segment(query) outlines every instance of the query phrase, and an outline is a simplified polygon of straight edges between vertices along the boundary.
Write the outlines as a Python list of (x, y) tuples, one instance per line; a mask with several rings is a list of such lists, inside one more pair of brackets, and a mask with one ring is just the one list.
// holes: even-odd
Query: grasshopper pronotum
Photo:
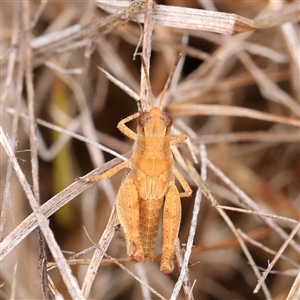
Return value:
[[(90, 182), (109, 178), (124, 168), (130, 168), (129, 172), (123, 181), (117, 195), (116, 207), (119, 220), (124, 231), (129, 260), (146, 262), (152, 259), (159, 226), (160, 214), (163, 206), (163, 242), (161, 263), (160, 270), (167, 274), (174, 270), (173, 259), (176, 239), (178, 234), (181, 218), (181, 208), (180, 197), (187, 197), (191, 195), (192, 191), (189, 185), (180, 172), (175, 168), (170, 146), (181, 143), (188, 137), (184, 134), (174, 137), (170, 136), (172, 119), (167, 113), (162, 111), (162, 102), (176, 66), (176, 64), (165, 85), (159, 101), (159, 106), (155, 107), (148, 74), (144, 74), (148, 82), (151, 107), (149, 111), (140, 111), (120, 121), (117, 128), (128, 137), (137, 142), (134, 151), (130, 159), (101, 174), (85, 179)], [(125, 123), (137, 118), (137, 134), (128, 128)], [(184, 192), (180, 193), (175, 185), (175, 177), (184, 189)], [(145, 72), (146, 73), (146, 69), (142, 60)]]

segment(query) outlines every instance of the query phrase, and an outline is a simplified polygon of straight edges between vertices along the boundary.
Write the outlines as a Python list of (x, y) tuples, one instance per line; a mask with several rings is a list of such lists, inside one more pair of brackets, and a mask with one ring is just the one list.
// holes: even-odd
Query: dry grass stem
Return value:
[(89, 267), (88, 269), (82, 285), (82, 291), (85, 298), (88, 298), (90, 294), (90, 290), (93, 283), (95, 279), (96, 274), (102, 259), (113, 237), (115, 229), (115, 226), (117, 222), (117, 217), (115, 207), (115, 205), (112, 210), (111, 215), (107, 224), (107, 226), (99, 241), (96, 249), (90, 262)]
[(282, 254), (288, 245), (297, 233), (299, 233), (300, 227), (300, 222), (298, 222), (298, 223), (292, 231), (288, 238), (286, 240), (276, 254), (273, 260), (269, 263), (268, 268), (264, 271), (262, 276), (254, 290), (254, 294), (258, 292), (269, 273), (272, 268), (273, 268), (275, 264)]
[[(184, 280), (184, 277), (187, 276), (188, 270), (188, 264), (190, 259), (191, 251), (193, 246), (194, 238), (197, 226), (197, 220), (199, 215), (202, 191), (201, 192), (201, 188), (198, 188), (197, 193), (195, 198), (195, 202), (193, 212), (193, 214), (189, 236), (186, 247), (184, 255), (184, 259), (181, 268), (180, 275), (174, 288), (171, 298), (172, 300), (177, 299), (179, 293)], [(189, 299), (193, 299), (194, 298), (188, 297), (185, 298)]]
[[(266, 247), (262, 244), (253, 239), (244, 233), (240, 230), (238, 230), (238, 232), (242, 237), (244, 240), (252, 244), (253, 245), (262, 249), (266, 252), (267, 252), (275, 256), (277, 253), (277, 251), (275, 251), (267, 247)], [(298, 268), (298, 264), (295, 263), (295, 262), (284, 255), (280, 255), (282, 256), (280, 258), (285, 260), (288, 262), (296, 269)]]
[(129, 270), (126, 268), (115, 259), (114, 258), (110, 256), (105, 253), (104, 256), (110, 259), (111, 260), (123, 270), (148, 289), (155, 295), (161, 299), (166, 300), (166, 299), (150, 286), (140, 280), (140, 278), (135, 275)]
[(173, 115), (178, 116), (182, 116), (189, 115), (187, 116), (202, 115), (210, 115), (227, 116), (244, 117), (256, 119), (265, 121), (274, 122), (291, 125), (293, 126), (300, 127), (300, 121), (296, 119), (288, 118), (272, 114), (264, 113), (246, 108), (238, 107), (234, 106), (211, 105), (193, 104), (173, 104), (168, 106), (168, 111)]
[(297, 276), (289, 293), (287, 297), (287, 299), (294, 299), (292, 300), (299, 298), (300, 294), (299, 290), (300, 280), (300, 271)]
[(107, 78), (117, 86), (121, 88), (124, 91), (133, 99), (137, 101), (139, 101), (140, 98), (139, 95), (122, 82), (118, 80), (106, 71), (104, 69), (100, 68), (99, 68), (107, 77)]
[(143, 35), (142, 60), (145, 63), (141, 67), (140, 94), (141, 104), (142, 111), (146, 111), (150, 109), (150, 100), (152, 96), (153, 98), (151, 86), (149, 85), (150, 81), (150, 62), (152, 46), (153, 19), (153, 7), (154, 5), (153, 0), (148, 0), (146, 6), (146, 11), (144, 15), (145, 25), (144, 23)]
[(49, 227), (49, 223), (45, 216), (40, 211), (37, 201), (34, 196), (28, 183), (20, 167), (14, 154), (12, 146), (0, 127), (0, 141), (6, 152), (11, 162), (14, 169), (30, 203), (34, 215), (41, 231), (53, 256), (62, 275), (64, 282), (66, 285), (70, 294), (74, 299), (78, 299), (82, 297), (82, 295), (79, 288), (78, 283), (72, 274), (71, 270), (64, 257), (59, 246), (56, 241), (53, 233)]
[(232, 207), (227, 206), (217, 205), (217, 207), (222, 209), (234, 211), (241, 212), (248, 214), (253, 214), (265, 216), (270, 218), (277, 219), (277, 220), (282, 221), (287, 223), (298, 224), (298, 221), (293, 219), (283, 217), (276, 215), (266, 213), (259, 211), (254, 211), (243, 209)]
[[(239, 197), (241, 202), (243, 203), (253, 210), (260, 212), (260, 209), (256, 203), (250, 198), (241, 190), (219, 169), (215, 166), (209, 161), (208, 162), (208, 167), (218, 176), (224, 181), (224, 183), (228, 185)], [(276, 233), (285, 241), (289, 236), (285, 231), (281, 229), (278, 225), (271, 220), (267, 218), (264, 217), (264, 214), (260, 215), (266, 223), (272, 228), (273, 228)], [(290, 241), (291, 246), (298, 252), (300, 251), (300, 245), (294, 241)]]
[[(94, 184), (92, 183), (83, 183), (82, 181), (78, 180), (56, 195), (50, 199), (39, 208), (39, 212), (43, 215), (48, 218), (49, 217), (62, 207), (79, 195), (88, 188)], [(0, 262), (4, 259), (6, 255), (10, 253), (10, 251), (28, 235), (38, 226), (37, 217), (33, 214), (31, 214), (19, 225), (1, 242), (0, 247)], [(121, 159), (117, 158), (105, 164), (100, 168), (94, 170), (86, 175), (87, 177), (101, 173), (115, 165), (119, 163)]]
[[(231, 35), (257, 29), (267, 28), (280, 25), (287, 22), (297, 22), (299, 19), (299, 8), (294, 2), (283, 11), (285, 12), (270, 14), (272, 15), (254, 21), (235, 14), (231, 14), (213, 11), (209, 11), (173, 6), (155, 5), (155, 12), (153, 16), (153, 21), (158, 25), (173, 27), (184, 29), (200, 30)], [(129, 1), (106, 1), (98, 0), (98, 6), (109, 13), (115, 13), (129, 4)], [(137, 22), (144, 23), (143, 14), (138, 14), (136, 17)]]

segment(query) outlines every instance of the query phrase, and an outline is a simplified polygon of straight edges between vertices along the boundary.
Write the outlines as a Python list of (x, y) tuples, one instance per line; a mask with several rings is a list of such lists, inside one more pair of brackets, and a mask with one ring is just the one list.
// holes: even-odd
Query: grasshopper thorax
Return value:
[(169, 135), (172, 124), (172, 119), (167, 113), (162, 111), (159, 107), (153, 107), (147, 112), (142, 112), (138, 118), (137, 120), (138, 122), (137, 132), (140, 134), (147, 136), (164, 136)]

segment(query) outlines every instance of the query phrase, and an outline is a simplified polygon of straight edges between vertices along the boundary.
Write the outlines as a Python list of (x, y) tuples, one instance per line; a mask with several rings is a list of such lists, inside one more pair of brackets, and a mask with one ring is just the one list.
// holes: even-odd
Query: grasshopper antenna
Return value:
[(142, 55), (141, 57), (142, 67), (143, 67), (147, 83), (148, 87), (149, 94), (150, 98), (150, 107), (153, 108), (154, 106), (154, 101), (151, 85), (148, 72), (147, 73), (147, 69), (145, 61)]
[(166, 92), (168, 89), (174, 73), (182, 56), (182, 53), (180, 53), (177, 58), (174, 65), (172, 70), (167, 80), (160, 97), (159, 102), (159, 106), (160, 110), (162, 108), (162, 104), (164, 96), (165, 96)]
[(137, 102), (138, 112), (140, 113), (144, 112), (143, 106), (142, 105), (141, 100), (138, 100)]

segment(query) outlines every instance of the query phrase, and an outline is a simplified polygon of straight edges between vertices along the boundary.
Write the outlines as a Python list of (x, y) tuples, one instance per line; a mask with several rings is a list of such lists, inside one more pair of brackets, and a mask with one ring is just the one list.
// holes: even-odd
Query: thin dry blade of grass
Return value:
[(167, 300), (166, 299), (150, 286), (145, 283), (141, 281), (139, 277), (135, 275), (126, 268), (115, 259), (112, 257), (104, 253), (104, 256), (110, 259), (111, 260), (123, 270), (131, 276), (137, 281), (141, 283), (141, 285), (146, 286), (152, 293), (158, 297), (163, 300)]
[(97, 245), (97, 247), (89, 264), (89, 266), (84, 279), (82, 286), (82, 292), (85, 298), (89, 298), (91, 288), (94, 282), (97, 271), (100, 265), (102, 259), (113, 237), (117, 220), (117, 216), (115, 206), (114, 206), (111, 213), (107, 226), (100, 239)]
[[(189, 273), (188, 266), (194, 242), (194, 238), (196, 233), (197, 225), (198, 217), (199, 219), (200, 206), (202, 198), (202, 190), (200, 186), (199, 186), (196, 193), (192, 219), (191, 221), (190, 230), (189, 234), (182, 264), (180, 274), (176, 283), (174, 287), (173, 292), (170, 299), (177, 299), (179, 293), (182, 285), (184, 283), (185, 277), (189, 277)], [(200, 144), (201, 168), (201, 179), (204, 183), (207, 178), (207, 153), (204, 144)], [(194, 299), (191, 287), (189, 285), (185, 292), (187, 299)]]
[[(180, 275), (173, 290), (173, 292), (171, 296), (171, 299), (177, 299), (179, 293), (183, 284), (185, 277), (188, 276), (188, 265), (190, 258), (191, 252), (193, 245), (194, 238), (197, 226), (197, 221), (199, 214), (200, 209), (201, 197), (202, 193), (201, 188), (198, 188), (196, 196), (195, 201), (193, 212), (193, 219), (192, 217), (190, 232), (184, 256), (184, 259), (181, 268)], [(188, 292), (186, 296), (186, 299), (194, 299), (192, 295), (192, 290), (188, 288)]]
[(275, 122), (294, 126), (296, 127), (300, 127), (300, 121), (297, 119), (288, 118), (286, 117), (262, 112), (251, 109), (241, 107), (233, 106), (212, 105), (200, 104), (172, 104), (167, 107), (168, 110), (172, 115), (181, 116), (187, 115), (191, 116), (198, 115), (212, 115), (227, 116), (244, 117), (262, 120), (271, 122)]
[(148, 0), (145, 9), (144, 19), (145, 21), (143, 32), (143, 39), (142, 56), (141, 58), (144, 63), (144, 66), (142, 63), (141, 70), (140, 91), (141, 107), (143, 111), (148, 111), (152, 104), (150, 101), (152, 97), (153, 99), (152, 91), (149, 78), (150, 78), (150, 64), (152, 45), (153, 20), (153, 11), (154, 3), (152, 0)]
[[(26, 90), (28, 107), (29, 125), (29, 137), (31, 153), (31, 162), (33, 189), (34, 196), (38, 206), (41, 204), (40, 195), (39, 176), (38, 153), (36, 126), (34, 107), (34, 103), (35, 99), (33, 82), (32, 65), (32, 50), (30, 46), (30, 41), (31, 31), (29, 30), (25, 33), (25, 37), (22, 46), (24, 47), (25, 57), (24, 56), (25, 64), (25, 72)], [(38, 237), (39, 253), (40, 258), (39, 261), (39, 268), (42, 285), (42, 291), (45, 298), (50, 298), (50, 292), (48, 286), (47, 275), (46, 271), (47, 259), (45, 239), (42, 233), (42, 229), (38, 227), (37, 233)], [(23, 24), (25, 28), (30, 28), (30, 7), (29, 3), (25, 1), (23, 4)], [(34, 25), (37, 19), (34, 20), (32, 25)], [(37, 12), (40, 13), (43, 6)]]
[[(14, 169), (25, 192), (30, 204), (33, 211), (33, 214), (36, 219), (37, 224), (42, 232), (44, 237), (62, 275), (64, 281), (66, 285), (71, 296), (75, 299), (80, 299), (82, 296), (78, 283), (75, 278), (72, 274), (71, 269), (63, 255), (59, 246), (56, 241), (53, 233), (49, 227), (49, 223), (45, 216), (41, 213), (37, 202), (25, 177), (20, 167), (14, 154), (12, 146), (7, 138), (4, 133), (2, 127), (0, 127), (0, 141), (6, 152), (9, 157)], [(1, 262), (4, 259), (0, 259)]]
[(203, 135), (202, 134), (201, 139), (197, 138), (193, 139), (193, 143), (197, 145), (201, 142), (205, 144), (211, 143), (234, 142), (251, 141), (271, 143), (291, 142), (298, 143), (299, 141), (299, 132), (295, 131), (296, 132), (284, 131), (278, 131), (271, 132), (260, 131), (256, 132), (251, 132), (233, 133), (225, 134)]
[[(256, 204), (242, 191), (233, 183), (219, 170), (208, 160), (207, 163), (209, 168), (213, 170), (219, 176), (235, 191), (248, 206), (256, 211), (258, 215), (262, 217), (265, 222), (276, 231), (281, 238), (285, 241), (282, 247), (285, 248), (288, 243), (293, 247), (294, 247), (296, 251), (300, 252), (299, 245), (292, 240), (292, 238), (298, 231), (299, 222), (296, 221), (296, 225), (293, 230), (293, 232), (290, 236), (285, 233), (277, 224), (265, 217), (269, 217), (269, 214), (260, 213), (260, 210)], [(267, 299), (271, 299), (271, 296), (264, 282), (267, 275), (274, 265), (280, 254), (277, 253), (273, 263), (268, 269), (265, 274), (265, 276), (261, 277), (259, 272), (255, 265), (255, 263), (250, 254), (246, 246), (239, 236), (239, 235), (231, 221), (225, 213), (221, 206), (217, 205), (215, 200), (212, 200), (212, 205), (215, 206), (220, 214), (232, 229), (235, 235), (239, 241), (244, 252), (253, 268), (256, 275), (260, 281), (255, 291), (254, 290), (255, 294), (258, 291), (259, 287), (263, 286), (263, 289)], [(200, 178), (200, 176), (196, 175), (198, 172), (194, 172), (193, 179), (197, 182), (199, 186), (203, 184)], [(176, 288), (175, 296), (178, 291)], [(192, 168), (191, 164), (188, 165)]]
[(257, 293), (261, 287), (263, 283), (273, 267), (280, 257), (288, 245), (292, 240), (297, 233), (299, 234), (300, 228), (300, 222), (298, 222), (298, 223), (294, 228), (290, 234), (284, 242), (281, 247), (276, 254), (274, 258), (269, 264), (267, 269), (263, 272), (262, 276), (254, 290), (254, 293)]
[[(58, 210), (81, 193), (88, 188), (94, 184), (90, 183), (85, 183), (79, 180), (78, 180), (56, 195), (50, 199), (39, 208), (39, 213), (48, 218)], [(35, 229), (38, 225), (37, 219), (35, 215), (31, 214), (6, 237), (0, 244), (0, 261), (4, 261), (3, 260), (7, 254), (8, 255), (13, 248)], [(103, 172), (114, 165), (119, 163), (121, 159), (117, 158), (104, 165), (101, 168), (94, 170), (85, 176), (95, 175)]]
[(290, 109), (295, 115), (300, 116), (300, 107), (298, 103), (290, 96), (279, 88), (273, 81), (268, 78), (264, 72), (260, 70), (249, 56), (249, 55), (244, 52), (239, 52), (239, 56), (241, 60), (247, 67), (255, 79), (263, 95), (268, 99), (281, 103)]
[(49, 48), (59, 48), (60, 44), (64, 44), (72, 42), (78, 40), (85, 39), (90, 36), (94, 36), (97, 31), (101, 31), (105, 32), (109, 31), (113, 29), (117, 26), (123, 23), (121, 20), (123, 16), (128, 21), (130, 15), (135, 13), (140, 10), (141, 6), (147, 1), (143, 0), (137, 0), (130, 3), (125, 7), (114, 14), (109, 16), (103, 20), (104, 19), (100, 19), (85, 25), (77, 25), (59, 33), (57, 32), (53, 34), (41, 37), (32, 41), (31, 45), (33, 49), (38, 49), (41, 53), (44, 49), (44, 51), (49, 53)]
[[(88, 46), (90, 44), (89, 39), (95, 37), (99, 32), (106, 34), (125, 22), (129, 21), (129, 17), (133, 15), (140, 10), (142, 5), (145, 4), (146, 0), (137, 0), (132, 2), (122, 10), (103, 19), (103, 18), (93, 21), (88, 24), (81, 25), (77, 24), (61, 31), (57, 31), (34, 39), (30, 42), (33, 54), (33, 64), (35, 67), (47, 61), (50, 56), (54, 54), (61, 53)], [(13, 47), (1, 56), (0, 61), (4, 61), (7, 55), (12, 49)], [(125, 17), (125, 21), (120, 18)]]
[[(219, 206), (209, 190), (205, 185), (202, 179), (189, 161), (187, 161), (187, 165), (183, 168), (188, 168), (193, 171), (193, 179), (197, 184), (199, 188), (204, 187), (205, 195), (211, 200), (211, 204), (215, 207), (224, 220), (228, 225), (236, 237), (245, 255), (249, 261), (258, 279), (260, 279), (260, 274), (250, 253), (244, 242), (241, 238), (236, 229), (234, 225), (228, 216), (223, 209)], [(204, 160), (205, 162), (202, 167), (202, 171), (206, 175), (206, 166), (213, 168), (211, 163), (206, 157)], [(271, 299), (270, 293), (266, 285), (262, 281), (262, 287), (267, 299)], [(172, 296), (175, 300), (179, 292), (178, 286), (180, 286), (180, 282), (178, 279), (178, 285), (174, 289)], [(230, 180), (224, 176), (223, 180), (226, 182), (230, 182)], [(238, 188), (232, 183), (233, 189), (238, 190)], [(219, 175), (222, 172), (217, 171)], [(188, 250), (187, 259), (189, 255), (189, 251)], [(190, 242), (190, 248), (192, 245)], [(188, 173), (191, 174), (191, 171)], [(195, 228), (194, 230), (191, 232), (194, 232)], [(277, 225), (272, 224), (275, 226)], [(281, 229), (276, 228), (279, 230)]]
[[(275, 256), (277, 253), (277, 251), (275, 251), (254, 240), (239, 229), (238, 230), (239, 234), (241, 235), (244, 240), (252, 244), (253, 245), (262, 249), (266, 252), (270, 253)], [(283, 255), (281, 255), (281, 259), (284, 259), (290, 263), (293, 267), (297, 269), (298, 268), (298, 264), (297, 264), (292, 260), (290, 260), (287, 256)], [(276, 218), (276, 216), (273, 217)], [(258, 214), (260, 214), (259, 212)], [(289, 220), (288, 222), (290, 222)]]
[[(237, 186), (218, 168), (212, 163), (208, 160), (208, 168), (209, 168), (219, 177), (240, 197), (240, 201), (241, 201), (245, 204), (251, 209), (255, 211), (260, 212), (261, 210), (255, 202), (249, 197)], [(285, 241), (289, 236), (285, 231), (272, 220), (268, 218), (263, 215), (261, 215), (261, 216), (266, 223), (281, 237), (281, 239)], [(300, 252), (300, 245), (295, 241), (290, 241), (291, 246), (298, 252)]]
[(253, 214), (265, 216), (271, 218), (278, 220), (283, 221), (287, 223), (298, 224), (298, 221), (290, 218), (282, 217), (277, 215), (266, 213), (259, 211), (254, 211), (250, 210), (242, 209), (239, 208), (226, 206), (218, 205), (217, 207), (227, 210), (235, 211), (240, 212), (242, 212), (248, 214)]
[[(155, 11), (153, 18), (155, 24), (159, 25), (179, 28), (184, 29), (200, 30), (231, 35), (248, 31), (276, 26), (288, 22), (297, 22), (299, 19), (299, 6), (294, 3), (286, 8), (284, 12), (270, 14), (272, 15), (256, 20), (252, 20), (235, 14), (231, 14), (213, 11), (205, 11), (205, 10), (182, 7), (159, 5), (155, 5)], [(131, 2), (121, 1), (105, 1), (97, 0), (99, 7), (104, 10), (110, 13), (115, 13), (126, 6)], [(142, 14), (138, 14), (136, 18), (138, 22), (143, 23), (144, 19)]]
[[(94, 146), (94, 147), (111, 154), (112, 155), (122, 160), (125, 160), (124, 156), (120, 155), (118, 152), (111, 150), (111, 148), (106, 147), (98, 142), (94, 142), (87, 138), (79, 134), (75, 133), (77, 125), (76, 123), (74, 128), (72, 123), (74, 122), (77, 123), (76, 119), (72, 119), (70, 126), (71, 128), (66, 129), (38, 118), (36, 120), (37, 124), (39, 124), (52, 130), (62, 133), (61, 138), (61, 139), (65, 139), (69, 140), (69, 139), (73, 138)], [(53, 144), (50, 150), (49, 149), (45, 149), (46, 155), (43, 159), (53, 159), (53, 158), (57, 152), (59, 152), (64, 145), (64, 140), (63, 142), (57, 141), (57, 142)], [(7, 110), (10, 114), (14, 114), (15, 110), (11, 108), (7, 109)], [(28, 116), (25, 114), (20, 114), (20, 117), (25, 118), (23, 119), (28, 120)]]
[(294, 299), (292, 300), (299, 298), (300, 294), (299, 290), (300, 280), (300, 271), (297, 276), (289, 293), (287, 297), (287, 299)]

